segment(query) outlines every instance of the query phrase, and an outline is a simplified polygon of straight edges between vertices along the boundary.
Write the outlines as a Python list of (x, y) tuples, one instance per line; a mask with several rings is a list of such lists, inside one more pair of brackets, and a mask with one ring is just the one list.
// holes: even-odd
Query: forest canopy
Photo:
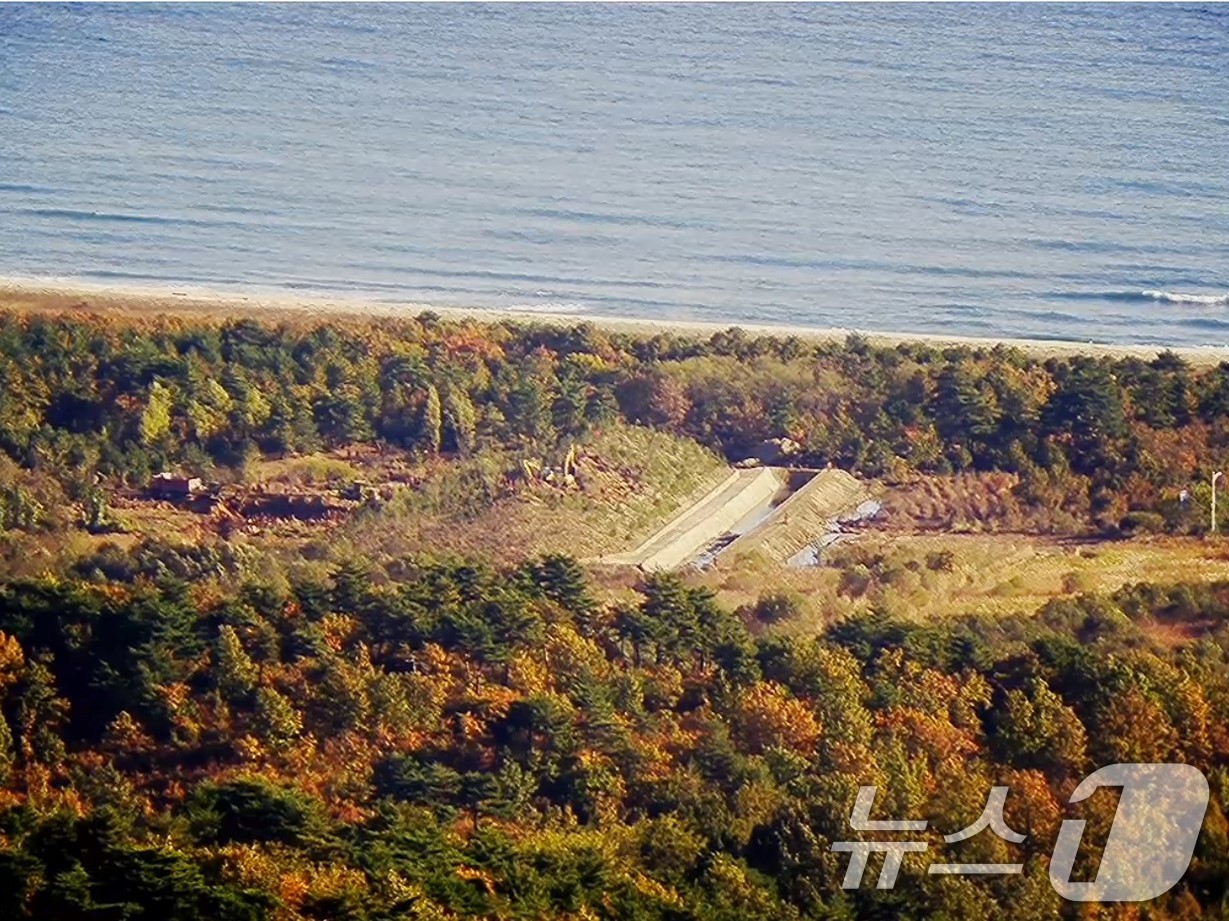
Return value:
[[(0, 533), (79, 536), (90, 552), (36, 558), (0, 575), (0, 917), (19, 919), (643, 919), (647, 920), (1189, 918), (1222, 914), (1229, 868), (1229, 625), (1229, 581), (1083, 588), (1077, 572), (1056, 577), (1063, 589), (1029, 608), (922, 620), (901, 609), (908, 587), (960, 583), (962, 562), (946, 544), (917, 555), (855, 542), (831, 557), (844, 608), (806, 621), (803, 603), (762, 570), (737, 574), (752, 602), (726, 605), (700, 578), (676, 574), (596, 574), (569, 555), (524, 553), (501, 565), (462, 554), (446, 542), (370, 558), (322, 553), (299, 567), (264, 551), (262, 534), (171, 543), (163, 534), (113, 543), (106, 498), (166, 470), (229, 483), (276, 459), (336, 470), (353, 451), (410, 458), (454, 476), (431, 482), (439, 494), (470, 490), (475, 507), (497, 492), (504, 465), (568, 457), (576, 443), (609, 429), (651, 436), (625, 445), (687, 443), (692, 457), (728, 474), (708, 448), (737, 463), (770, 439), (789, 439), (797, 467), (838, 466), (882, 483), (982, 474), (1003, 483), (1035, 528), (1101, 544), (1139, 530), (1200, 533), (1206, 476), (1222, 464), (1229, 428), (1229, 364), (1193, 368), (1178, 358), (1040, 357), (1013, 349), (752, 337), (735, 328), (706, 338), (623, 334), (593, 327), (414, 319), (289, 322), (0, 313)], [(1185, 761), (1206, 774), (1213, 794), (1193, 863), (1180, 885), (1136, 913), (1088, 912), (1056, 895), (1046, 865), (1074, 786), (1097, 766), (1134, 761)], [(1021, 876), (941, 879), (910, 857), (894, 890), (843, 889), (850, 816), (860, 786), (877, 786), (876, 815), (927, 820), (922, 840), (958, 861), (1025, 864)], [(993, 786), (1008, 786), (1004, 821), (1027, 838), (1018, 845), (985, 833), (951, 846), (942, 837), (976, 822)], [(1096, 869), (1116, 803), (1094, 796), (1082, 808), (1090, 833), (1075, 868), (1087, 879)], [(400, 528), (432, 499), (423, 483), (408, 482), (395, 515), (354, 514), (354, 529)]]
[[(550, 556), (504, 572), (461, 564), (422, 566), (377, 589), (357, 565), (285, 593), (252, 583), (231, 594), (201, 594), (184, 585), (46, 580), (0, 583), (0, 910), (6, 918), (699, 918), (972, 917), (1026, 919), (1077, 917), (1049, 888), (1044, 867), (1071, 789), (1092, 767), (1122, 761), (1184, 761), (1207, 773), (1214, 796), (1193, 865), (1180, 887), (1149, 906), (1149, 918), (1187, 918), (1222, 904), (1229, 855), (1225, 816), (1229, 665), (1223, 648), (1229, 585), (1147, 587), (1051, 602), (1033, 616), (920, 625), (872, 615), (841, 622), (815, 637), (761, 634), (674, 575), (647, 577), (631, 603), (599, 604), (575, 562)], [(993, 784), (1010, 786), (1005, 818), (1027, 841), (1016, 850), (1025, 876), (941, 881), (907, 860), (895, 890), (842, 890), (844, 856), (834, 852), (861, 784), (879, 786), (882, 814), (927, 818), (932, 842), (975, 821)], [(1158, 645), (1143, 628), (1155, 622), (1211, 624), (1206, 639), (1174, 649)], [(985, 833), (960, 846), (959, 860), (1003, 861), (1006, 842)], [(1095, 800), (1088, 821), (1105, 829), (1115, 803)], [(1080, 865), (1096, 866), (1095, 846)]]
[[(207, 475), (241, 467), (250, 458), (372, 443), (421, 454), (472, 455), (488, 448), (552, 450), (615, 418), (692, 438), (738, 461), (766, 439), (789, 438), (801, 445), (798, 465), (835, 465), (872, 478), (998, 470), (1017, 477), (1016, 494), (1024, 505), (1053, 512), (1063, 527), (1111, 533), (1146, 521), (1179, 532), (1203, 526), (1177, 501), (1182, 491), (1203, 482), (1223, 457), (1229, 430), (1229, 364), (1195, 368), (1168, 352), (1153, 359), (1100, 357), (1040, 358), (1012, 348), (906, 344), (880, 347), (854, 336), (841, 343), (747, 335), (735, 328), (704, 339), (623, 334), (592, 327), (444, 321), (428, 313), (413, 319), (270, 325), (252, 320), (169, 319), (119, 323), (88, 316), (0, 314), (0, 450), (24, 469), (42, 472), (78, 501), (97, 477), (139, 485), (158, 470), (176, 467)], [(0, 517), (9, 522), (36, 523), (38, 496), (0, 483)]]

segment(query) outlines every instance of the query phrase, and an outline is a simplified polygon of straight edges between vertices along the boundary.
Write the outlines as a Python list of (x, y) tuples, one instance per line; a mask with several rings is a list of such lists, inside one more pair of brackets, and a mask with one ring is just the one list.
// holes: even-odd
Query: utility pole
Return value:
[(1211, 533), (1216, 533), (1217, 529), (1216, 506), (1216, 488), (1217, 482), (1223, 474), (1223, 471), (1214, 471), (1211, 477), (1211, 516), (1210, 529)]

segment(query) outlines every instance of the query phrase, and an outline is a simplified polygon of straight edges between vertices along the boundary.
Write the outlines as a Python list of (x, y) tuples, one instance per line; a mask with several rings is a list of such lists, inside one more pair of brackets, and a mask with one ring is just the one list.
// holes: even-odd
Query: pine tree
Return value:
[(107, 495), (105, 491), (95, 486), (90, 486), (87, 491), (83, 501), (86, 529), (93, 533), (97, 533), (107, 530), (109, 526), (109, 517), (107, 503)]
[(255, 687), (258, 675), (258, 670), (243, 646), (234, 628), (228, 624), (221, 628), (215, 650), (215, 657), (218, 687), (227, 698), (233, 702), (244, 699)]
[(7, 785), (15, 759), (14, 742), (11, 730), (5, 716), (0, 711), (0, 786)]
[(993, 739), (1003, 758), (1025, 768), (1037, 767), (1074, 772), (1081, 770), (1085, 762), (1086, 733), (1078, 717), (1041, 678), (1031, 678), (1023, 690), (1009, 689), (995, 719)]
[(35, 660), (27, 663), (19, 690), (17, 714), (23, 762), (36, 762), (49, 767), (57, 767), (63, 760), (67, 751), (61, 731), (67, 722), (70, 708), (68, 701), (58, 695), (54, 676), (46, 662)]
[(460, 804), (469, 812), (474, 832), (479, 829), (480, 816), (488, 802), (496, 798), (499, 790), (496, 778), (487, 772), (468, 772), (461, 775), (457, 798)]
[(273, 688), (261, 687), (255, 693), (255, 728), (261, 739), (276, 750), (290, 745), (300, 734), (303, 726), (302, 717), (287, 698)]
[(583, 569), (572, 557), (556, 554), (551, 554), (543, 557), (533, 569), (534, 577), (540, 592), (570, 612), (583, 622), (593, 611), (596, 605), (588, 591)]
[(698, 635), (698, 623), (693, 598), (678, 576), (669, 573), (649, 575), (642, 590), (645, 597), (642, 606), (643, 615), (653, 638), (656, 642), (656, 653), (658, 664), (663, 663), (668, 655), (677, 663), (694, 650)]
[(1081, 357), (1061, 379), (1057, 390), (1052, 394), (1043, 411), (1043, 422), (1048, 433), (1064, 437), (1069, 441), (1068, 455), (1074, 470), (1089, 475), (1112, 461), (1114, 443), (1125, 436), (1127, 429), (1120, 388), (1105, 364)]
[(457, 451), (461, 456), (469, 456), (473, 452), (476, 442), (476, 410), (468, 394), (460, 386), (448, 385), (443, 396), (443, 425), (450, 434)]
[(518, 381), (508, 394), (506, 417), (511, 426), (513, 435), (525, 443), (532, 444), (554, 440), (554, 430), (550, 394), (542, 383), (533, 377), (525, 377)]
[(957, 467), (965, 466), (966, 459), (981, 468), (987, 465), (990, 446), (997, 432), (998, 420), (992, 394), (986, 392), (962, 365), (952, 364), (944, 368), (938, 379), (932, 411), (939, 433), (949, 445), (948, 457), (956, 462)]
[(440, 453), (442, 446), (443, 411), (439, 391), (434, 385), (430, 385), (427, 390), (427, 396), (423, 410), (422, 427), (422, 440), (426, 443), (429, 453), (436, 455)]
[(173, 401), (173, 392), (159, 381), (154, 381), (150, 389), (146, 406), (140, 417), (140, 436), (142, 444), (151, 446), (162, 440), (170, 432)]
[(510, 760), (504, 763), (495, 777), (495, 789), (488, 808), (491, 813), (502, 818), (515, 821), (525, 815), (529, 810), (538, 788), (538, 781), (531, 772), (523, 768), (514, 761)]

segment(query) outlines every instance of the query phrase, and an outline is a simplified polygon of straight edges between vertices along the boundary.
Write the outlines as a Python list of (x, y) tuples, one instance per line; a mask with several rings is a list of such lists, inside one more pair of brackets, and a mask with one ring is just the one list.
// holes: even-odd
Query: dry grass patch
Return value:
[(888, 535), (869, 531), (827, 552), (828, 565), (799, 569), (783, 568), (755, 554), (739, 558), (736, 567), (710, 571), (691, 577), (714, 590), (722, 603), (732, 607), (751, 606), (766, 592), (787, 592), (801, 599), (798, 616), (770, 628), (793, 633), (813, 633), (848, 615), (878, 609), (900, 618), (928, 621), (956, 616), (1031, 615), (1052, 598), (1083, 593), (1111, 593), (1127, 584), (1144, 581), (1159, 584), (1223, 580), (1229, 573), (1229, 541), (1188, 538), (1145, 538), (1117, 541), (1078, 541), (1017, 534)]
[(245, 480), (252, 483), (281, 483), (293, 486), (310, 486), (347, 484), (363, 479), (364, 471), (350, 460), (333, 454), (317, 454), (315, 455), (263, 460), (251, 464), (245, 472)]
[(1014, 474), (999, 472), (982, 473), (964, 473), (946, 476), (917, 476), (890, 488), (883, 497), (884, 515), (878, 526), (885, 530), (904, 532), (980, 533), (987, 532), (1053, 533), (1069, 534), (1083, 531), (1084, 527), (1070, 509), (1029, 509), (1014, 494), (1020, 479)]
[(553, 552), (581, 558), (592, 557), (622, 549), (646, 537), (682, 507), (710, 490), (729, 470), (718, 456), (693, 442), (648, 429), (615, 424), (578, 447), (575, 485), (517, 480), (517, 458), (502, 455), (443, 465), (426, 474), (422, 482), (383, 508), (359, 515), (338, 539), (376, 558), (426, 551), (472, 555), (500, 562), (518, 562), (528, 555)]
[(897, 615), (925, 619), (968, 614), (995, 615), (1032, 613), (1052, 597), (1084, 593), (1110, 593), (1129, 583), (1143, 581), (1166, 584), (1182, 581), (1208, 581), (1225, 578), (1229, 543), (1183, 538), (1138, 539), (1118, 541), (1069, 541), (1022, 535), (913, 535), (891, 539), (868, 534), (846, 550), (842, 593), (887, 608)]

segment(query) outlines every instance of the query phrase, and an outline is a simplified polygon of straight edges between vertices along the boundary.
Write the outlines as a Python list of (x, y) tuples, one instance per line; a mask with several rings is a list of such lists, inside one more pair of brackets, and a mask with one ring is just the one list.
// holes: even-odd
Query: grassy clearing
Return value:
[(262, 460), (252, 465), (246, 473), (246, 479), (251, 482), (282, 483), (293, 486), (312, 486), (348, 484), (363, 479), (365, 473), (349, 461), (333, 455), (320, 454), (308, 456)]
[(383, 562), (413, 554), (462, 555), (515, 564), (528, 556), (549, 552), (566, 553), (581, 559), (630, 548), (723, 479), (730, 470), (717, 455), (694, 442), (648, 429), (618, 424), (578, 444), (575, 484), (524, 478), (519, 455), (489, 450), (474, 458), (421, 460), (396, 452), (361, 451), (253, 461), (245, 472), (245, 483), (270, 485), (273, 491), (334, 492), (349, 483), (367, 483), (380, 487), (381, 497), (367, 506), (355, 502), (350, 516), (324, 522), (271, 517), (238, 519), (208, 514), (177, 508), (172, 503), (130, 499), (116, 502), (111, 513), (124, 527), (112, 533), (96, 534), (60, 529), (32, 534), (0, 532), (0, 559), (9, 571), (33, 575), (105, 548), (126, 553), (146, 540), (206, 544), (222, 542), (256, 551), (288, 568), (325, 571), (335, 562), (355, 555)]
[(1229, 576), (1229, 540), (1206, 540), (1191, 538), (1145, 538), (1117, 541), (1063, 541), (1042, 536), (981, 534), (913, 535), (890, 536), (872, 531), (830, 552), (831, 565), (806, 569), (780, 569), (765, 560), (743, 559), (733, 571), (706, 573), (696, 578), (714, 589), (723, 603), (734, 606), (754, 603), (766, 586), (794, 595), (801, 615), (776, 629), (810, 633), (837, 619), (874, 608), (905, 618), (928, 620), (972, 614), (996, 616), (1032, 613), (1051, 598), (1081, 593), (1109, 593), (1128, 583), (1144, 581), (1160, 584), (1223, 579)]
[(891, 541), (894, 553), (923, 559), (949, 551), (952, 561), (951, 572), (924, 570), (919, 579), (899, 578), (898, 604), (917, 616), (931, 618), (948, 614), (979, 613), (990, 614), (1031, 612), (1052, 597), (1088, 592), (1111, 592), (1127, 583), (1145, 581), (1163, 584), (1181, 581), (1208, 581), (1226, 576), (1229, 544), (1182, 538), (1089, 542), (1065, 542), (1021, 536), (949, 535), (902, 538)]
[(728, 471), (719, 457), (693, 442), (648, 429), (615, 424), (578, 447), (577, 482), (572, 487), (536, 482), (514, 482), (519, 460), (509, 455), (495, 455), (442, 465), (425, 476), (420, 485), (383, 508), (360, 515), (331, 540), (334, 552), (356, 551), (378, 559), (416, 552), (459, 553), (483, 557), (499, 562), (514, 562), (536, 553), (557, 552), (585, 558), (632, 547), (682, 507), (713, 487)]

